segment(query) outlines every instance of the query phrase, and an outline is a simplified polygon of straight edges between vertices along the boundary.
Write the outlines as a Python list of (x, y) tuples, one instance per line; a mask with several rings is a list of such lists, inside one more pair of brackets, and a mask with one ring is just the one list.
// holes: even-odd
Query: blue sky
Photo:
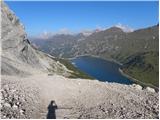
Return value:
[(6, 2), (9, 6), (16, 14), (20, 19), (20, 20), (25, 26), (27, 32), (29, 36), (33, 36), (41, 33), (45, 31), (52, 32), (60, 31), (65, 29), (69, 30), (73, 32), (78, 32), (84, 30), (95, 29), (100, 27), (101, 28), (107, 28), (120, 23), (121, 24), (126, 25), (134, 29), (142, 28), (154, 25), (158, 23), (158, 1), (149, 1), (137, 2), (139, 1), (129, 2), (109, 2), (105, 1), (97, 2), (85, 2), (87, 1), (81, 2), (75, 1), (74, 3), (73, 1), (67, 2), (63, 1), (57, 2), (50, 1), (47, 2), (43, 1), (39, 2), (33, 1), (8, 1)]

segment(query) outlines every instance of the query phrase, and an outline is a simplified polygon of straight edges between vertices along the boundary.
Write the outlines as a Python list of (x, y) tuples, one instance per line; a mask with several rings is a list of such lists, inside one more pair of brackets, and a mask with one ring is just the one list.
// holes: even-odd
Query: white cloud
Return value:
[(71, 34), (75, 34), (73, 32), (66, 28), (61, 28), (63, 29), (59, 29), (59, 30), (55, 32), (56, 31), (49, 31), (45, 30), (41, 33), (35, 36), (31, 36), (31, 38), (37, 38), (46, 40), (47, 39), (57, 34), (66, 34), (64, 35)]
[(51, 32), (44, 30), (43, 32), (38, 35), (38, 38), (44, 39), (48, 39), (50, 37), (54, 35), (54, 34), (55, 33)]
[(127, 25), (123, 25), (120, 23), (119, 23), (116, 25), (114, 26), (120, 28), (125, 32), (133, 32), (135, 30)]
[(85, 29), (83, 30), (81, 30), (80, 33), (81, 33), (85, 36), (87, 36), (91, 35), (94, 31), (93, 30)]
[(73, 34), (73, 32), (66, 28), (63, 28), (59, 30), (54, 34)]
[[(68, 34), (72, 35), (74, 34), (81, 33), (85, 36), (88, 36), (95, 32), (97, 32), (102, 31), (107, 29), (109, 28), (104, 28), (98, 25), (97, 25), (95, 29), (83, 29), (78, 32), (77, 33), (72, 31), (67, 28), (62, 28), (56, 31), (49, 31), (45, 30), (41, 33), (35, 36), (31, 36), (31, 38), (36, 38), (37, 40), (37, 38), (46, 40), (47, 39), (57, 34), (63, 34), (67, 35)], [(116, 25), (114, 26), (120, 28), (125, 32), (131, 32), (135, 29), (133, 29), (126, 25), (121, 25), (123, 24), (119, 23)]]
[(107, 28), (104, 28), (99, 25), (97, 25), (96, 28), (96, 30), (102, 31), (106, 29)]
[(95, 32), (97, 32), (105, 30), (107, 28), (100, 27), (102, 26), (97, 25), (95, 29), (84, 29), (79, 32), (80, 34), (81, 32), (84, 36), (88, 36)]

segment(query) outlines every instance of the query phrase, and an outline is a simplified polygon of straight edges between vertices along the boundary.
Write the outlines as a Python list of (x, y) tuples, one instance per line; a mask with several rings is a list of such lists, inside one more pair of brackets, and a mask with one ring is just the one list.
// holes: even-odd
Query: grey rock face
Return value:
[(1, 12), (2, 18), (1, 41), (2, 45), (1, 62), (1, 74), (5, 76), (17, 76), (15, 77), (19, 79), (16, 82), (14, 78), (10, 81), (7, 79), (2, 79), (1, 98), (1, 110), (2, 114), (1, 118), (6, 118), (4, 119), (13, 118), (34, 118), (34, 112), (32, 111), (36, 111), (40, 109), (38, 108), (34, 108), (38, 103), (38, 95), (39, 90), (36, 86), (36, 83), (34, 86), (30, 86), (31, 84), (24, 80), (24, 81), (20, 78), (18, 77), (20, 77), (24, 78), (32, 75), (33, 74), (50, 73), (55, 74), (60, 74), (66, 76), (70, 75), (70, 71), (62, 64), (53, 59), (55, 58), (39, 51), (32, 46), (28, 40), (23, 26), (15, 15), (8, 7), (4, 2), (1, 2)]
[(20, 22), (18, 18), (15, 15), (7, 6), (3, 1), (2, 3), (2, 8), (1, 6), (2, 16), (2, 32), (1, 30), (2, 36), (2, 74), (13, 75), (20, 75), (22, 76), (30, 74), (35, 70), (33, 69), (37, 69), (48, 72), (49, 70), (56, 73), (57, 71), (61, 71), (61, 74), (67, 74), (67, 70), (62, 64), (58, 63), (46, 54), (43, 53), (35, 49), (30, 43), (25, 32), (24, 27)]

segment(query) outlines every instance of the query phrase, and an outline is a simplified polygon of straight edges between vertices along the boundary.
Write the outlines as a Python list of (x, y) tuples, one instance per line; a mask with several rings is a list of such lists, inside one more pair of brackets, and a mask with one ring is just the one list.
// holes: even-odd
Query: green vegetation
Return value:
[[(159, 24), (156, 25), (151, 27), (150, 27), (133, 31), (128, 33), (122, 31), (124, 30), (121, 29), (116, 27), (112, 27), (103, 31), (97, 32), (94, 33), (89, 36), (86, 37), (81, 35), (76, 37), (69, 35), (70, 36), (61, 35), (54, 37), (53, 40), (47, 40), (46, 44), (40, 45), (42, 49), (43, 50), (49, 54), (61, 57), (70, 58), (68, 57), (73, 57), (81, 55), (89, 55), (98, 56), (103, 59), (112, 60), (116, 61), (125, 65), (124, 69), (125, 73), (131, 76), (132, 77), (137, 79), (142, 82), (151, 84), (155, 86), (158, 86), (159, 72), (158, 64), (159, 48)], [(71, 65), (63, 61), (62, 62), (67, 65), (70, 70), (76, 71), (72, 77), (78, 77), (80, 76), (85, 77), (86, 75), (80, 71), (78, 71), (71, 67)], [(78, 40), (80, 39), (85, 39), (83, 40)], [(39, 39), (38, 42), (39, 44)]]
[(124, 73), (125, 73), (138, 80), (139, 80), (144, 83), (153, 85), (157, 87), (159, 86), (159, 60), (158, 58), (159, 54), (160, 53), (156, 52), (151, 51), (153, 52), (140, 53), (132, 56), (128, 58), (127, 59), (123, 69)]
[(94, 78), (85, 73), (78, 69), (73, 65), (71, 63), (69, 60), (60, 58), (53, 58), (58, 61), (64, 65), (70, 70), (74, 72), (70, 74), (72, 75), (69, 76), (69, 78), (76, 78), (89, 79), (94, 79)]

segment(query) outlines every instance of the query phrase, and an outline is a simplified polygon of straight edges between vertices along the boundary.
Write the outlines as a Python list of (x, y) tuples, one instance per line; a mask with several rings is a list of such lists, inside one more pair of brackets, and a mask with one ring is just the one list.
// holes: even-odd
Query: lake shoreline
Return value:
[[(106, 81), (111, 82), (115, 82), (123, 84), (129, 84), (127, 85), (133, 84), (133, 81), (128, 79), (128, 78), (124, 76), (118, 71), (119, 67), (121, 67), (121, 65), (120, 65), (115, 62), (110, 60), (102, 59), (99, 57), (85, 55), (84, 57), (84, 55), (82, 56), (75, 57), (71, 59), (70, 60), (74, 66), (78, 68), (83, 71), (87, 72), (87, 74), (89, 74), (98, 80), (101, 81), (105, 82)], [(75, 62), (76, 60), (77, 62), (77, 63)], [(77, 64), (78, 62), (79, 64), (79, 65)], [(85, 61), (84, 63), (82, 62)]]
[(121, 74), (134, 82), (136, 82), (138, 84), (142, 85), (144, 87), (151, 87), (155, 89), (155, 90), (159, 90), (159, 88), (151, 84), (149, 84), (142, 82), (141, 81), (136, 79), (125, 73), (124, 72), (120, 67), (119, 70), (119, 71)]
[[(119, 67), (118, 71), (125, 77), (126, 77), (132, 81), (136, 83), (141, 85), (141, 86), (146, 87), (149, 86), (147, 87), (151, 87), (157, 90), (159, 90), (159, 88), (151, 84), (144, 83), (139, 80), (138, 80), (123, 72), (123, 70)], [(113, 59), (105, 59), (95, 55), (91, 55), (87, 54), (88, 55), (82, 55), (71, 58), (68, 59), (71, 60), (81, 57), (92, 57), (100, 59), (107, 61), (112, 62), (121, 66), (123, 66), (123, 64)]]
[(87, 54), (85, 55), (81, 55), (69, 58), (66, 59), (71, 60), (78, 58), (79, 57), (93, 57), (97, 58), (108, 61), (115, 63), (121, 66), (123, 66), (123, 64), (113, 59), (109, 59), (103, 58), (99, 56)]

